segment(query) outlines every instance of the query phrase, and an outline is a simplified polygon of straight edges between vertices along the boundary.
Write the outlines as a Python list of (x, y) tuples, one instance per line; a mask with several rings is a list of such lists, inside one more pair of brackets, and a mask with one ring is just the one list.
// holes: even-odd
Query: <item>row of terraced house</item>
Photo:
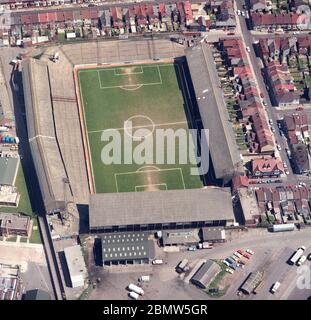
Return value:
[(243, 45), (241, 39), (220, 39), (219, 45), (222, 51), (227, 64), (232, 71), (233, 81), (237, 94), (240, 111), (240, 121), (242, 124), (247, 140), (250, 153), (263, 154), (273, 154), (274, 150), (274, 144), (271, 132), (264, 111), (260, 96), (249, 65), (246, 59), (246, 53)]
[(56, 9), (43, 8), (37, 11), (30, 9), (12, 11), (10, 15), (10, 24), (0, 26), (0, 38), (4, 39), (4, 45), (23, 45), (25, 46), (54, 40), (62, 42), (67, 39), (82, 38), (95, 38), (103, 36), (115, 36), (156, 32), (189, 31), (204, 32), (212, 28), (228, 30), (234, 29), (236, 25), (233, 8), (233, 4), (232, 0), (214, 0), (198, 3), (192, 3), (189, 0), (173, 3), (157, 3), (135, 4), (120, 7), (116, 6), (109, 7), (105, 6), (99, 6), (83, 7), (83, 5), (74, 7), (63, 7)]
[(279, 31), (287, 30), (291, 30), (310, 29), (310, 25), (309, 20), (308, 13), (304, 13), (309, 9), (309, 4), (308, 0), (271, 1), (267, 0), (250, 0), (250, 14), (252, 26), (254, 30), (263, 31), (274, 31), (279, 29)]

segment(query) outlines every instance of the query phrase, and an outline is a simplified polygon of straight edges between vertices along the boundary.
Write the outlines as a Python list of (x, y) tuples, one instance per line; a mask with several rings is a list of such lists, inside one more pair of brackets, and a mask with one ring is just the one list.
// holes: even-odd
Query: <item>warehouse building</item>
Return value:
[(194, 95), (190, 101), (196, 101), (197, 105), (191, 107), (195, 108), (198, 107), (204, 129), (209, 129), (209, 150), (215, 178), (220, 180), (226, 185), (236, 173), (243, 173), (240, 156), (236, 142), (233, 129), (221, 88), (213, 56), (210, 48), (207, 43), (202, 43), (186, 50), (186, 58), (191, 77), (188, 81), (190, 84), (191, 80), (194, 90)]
[(200, 242), (200, 238), (198, 234), (198, 230), (196, 228), (195, 230), (177, 231), (163, 231), (162, 236), (162, 241), (164, 246), (181, 245), (192, 245), (196, 244)]
[(64, 253), (69, 273), (72, 288), (74, 288), (84, 286), (84, 282), (87, 276), (87, 271), (84, 259), (80, 245), (75, 245), (73, 246), (67, 247), (64, 249)]
[(145, 192), (106, 193), (90, 195), (89, 216), (89, 227), (91, 232), (105, 233), (106, 232), (146, 231), (184, 229), (191, 229), (209, 226), (224, 226), (231, 225), (235, 222), (232, 204), (230, 188), (220, 188), (210, 187), (210, 188)]
[(150, 259), (153, 255), (153, 242), (149, 238), (149, 234), (146, 232), (134, 232), (130, 233), (116, 233), (103, 235), (101, 239), (102, 245), (102, 259), (103, 265), (126, 264), (140, 264), (149, 263)]
[(253, 292), (260, 284), (262, 280), (263, 276), (263, 272), (257, 271), (258, 272), (253, 272), (249, 274), (249, 275), (241, 287), (241, 291), (247, 294), (249, 294)]
[(202, 235), (203, 241), (206, 241), (214, 243), (215, 242), (225, 242), (226, 240), (226, 234), (224, 229), (222, 228), (202, 228)]
[(195, 285), (201, 288), (206, 289), (217, 274), (221, 271), (221, 267), (216, 263), (210, 260), (207, 260), (199, 269), (194, 275), (191, 279), (191, 282)]
[(4, 264), (0, 264), (0, 301), (3, 300), (20, 300), (23, 290), (22, 283), (20, 275), (20, 270), (19, 266), (13, 266)]

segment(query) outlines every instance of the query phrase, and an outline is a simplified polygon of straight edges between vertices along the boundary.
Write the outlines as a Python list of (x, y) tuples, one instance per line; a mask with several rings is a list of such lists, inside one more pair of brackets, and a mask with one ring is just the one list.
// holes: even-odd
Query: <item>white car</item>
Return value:
[(240, 15), (241, 15), (241, 11), (239, 10), (237, 10), (237, 14)]
[(244, 18), (245, 16), (245, 12), (243, 10), (241, 13)]
[(245, 252), (247, 252), (249, 254), (253, 255), (256, 253), (250, 249), (246, 249)]
[(299, 266), (303, 264), (307, 259), (306, 255), (302, 255), (300, 259), (298, 260), (297, 265)]
[(278, 144), (277, 143), (277, 148), (280, 152), (282, 150), (281, 146)]
[(286, 162), (284, 160), (283, 165), (286, 170), (288, 167)]
[(247, 45), (246, 49), (249, 53), (250, 51), (250, 47), (248, 46)]
[(288, 175), (291, 173), (287, 170), (285, 170), (285, 174)]
[(243, 256), (237, 252), (234, 252), (234, 254), (237, 258), (241, 258)]

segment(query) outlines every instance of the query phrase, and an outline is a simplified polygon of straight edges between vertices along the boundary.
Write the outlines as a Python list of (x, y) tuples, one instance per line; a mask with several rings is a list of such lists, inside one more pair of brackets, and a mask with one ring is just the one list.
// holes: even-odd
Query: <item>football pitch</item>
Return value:
[[(166, 160), (161, 164), (154, 158), (145, 163), (129, 162), (124, 161), (124, 151), (128, 146), (128, 139), (123, 138), (127, 135), (133, 138), (133, 148), (137, 147), (141, 142), (135, 135), (140, 129), (147, 129), (154, 138), (158, 129), (171, 129), (175, 132), (179, 129), (189, 132), (189, 126), (186, 116), (186, 108), (179, 82), (180, 72), (177, 65), (170, 63), (159, 63), (155, 64), (137, 65), (109, 66), (104, 68), (82, 69), (78, 71), (78, 75), (80, 95), (83, 107), (83, 113), (85, 128), (85, 136), (88, 145), (91, 162), (91, 169), (96, 193), (119, 192), (131, 192), (199, 188), (203, 186), (200, 176), (190, 174), (190, 168), (195, 168), (195, 165), (189, 162), (181, 164), (178, 160), (180, 148), (177, 142), (170, 150), (166, 144), (162, 151), (164, 160), (175, 151), (176, 162), (168, 164)], [(120, 162), (108, 164), (102, 161), (102, 151), (109, 141), (102, 141), (103, 132), (108, 133), (112, 131), (120, 132), (120, 150), (122, 154)], [(128, 132), (127, 124), (131, 124), (131, 132)], [(156, 153), (155, 144), (150, 148)], [(190, 152), (194, 156), (192, 148)]]

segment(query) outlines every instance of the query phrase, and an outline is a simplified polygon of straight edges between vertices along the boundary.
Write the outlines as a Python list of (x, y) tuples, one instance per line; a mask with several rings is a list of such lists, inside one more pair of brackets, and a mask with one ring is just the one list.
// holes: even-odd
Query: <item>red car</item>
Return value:
[(261, 91), (260, 96), (262, 98), (264, 98), (264, 95)]
[(244, 255), (244, 251), (242, 250), (237, 250), (238, 253), (242, 255)]
[(244, 253), (243, 256), (244, 257), (248, 259), (250, 259), (250, 255), (246, 253)]

